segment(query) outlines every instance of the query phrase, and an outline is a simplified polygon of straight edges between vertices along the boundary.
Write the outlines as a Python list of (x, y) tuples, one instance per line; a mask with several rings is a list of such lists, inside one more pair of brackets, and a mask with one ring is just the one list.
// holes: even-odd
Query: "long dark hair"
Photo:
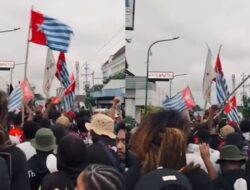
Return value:
[(4, 91), (0, 90), (0, 148), (4, 148), (7, 147), (12, 146), (8, 138), (7, 131), (6, 132), (7, 126), (8, 109), (8, 101), (6, 93)]
[(184, 127), (184, 122), (181, 115), (177, 112), (173, 111), (161, 111), (156, 113), (147, 115), (142, 121), (140, 126), (131, 139), (131, 145), (132, 149), (138, 157), (142, 167), (142, 173), (147, 173), (155, 169), (160, 166), (164, 167), (178, 170), (182, 167), (186, 165), (186, 159), (185, 155), (186, 145), (186, 137), (182, 131)]
[(4, 91), (0, 90), (0, 124), (2, 128), (6, 127), (8, 112), (8, 101), (6, 93)]

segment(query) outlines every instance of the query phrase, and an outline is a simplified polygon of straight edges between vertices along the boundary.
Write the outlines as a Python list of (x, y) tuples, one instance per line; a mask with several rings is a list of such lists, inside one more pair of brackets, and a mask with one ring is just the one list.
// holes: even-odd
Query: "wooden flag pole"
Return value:
[[(25, 64), (24, 75), (24, 80), (28, 79), (27, 78), (27, 70), (28, 62), (29, 48), (30, 38), (31, 24), (31, 14), (30, 16), (30, 21), (28, 31), (27, 43), (26, 48)], [(31, 8), (31, 12), (33, 9), (33, 5)]]
[[(24, 75), (24, 80), (27, 80), (27, 69), (28, 63), (29, 47), (30, 36), (31, 24), (31, 14), (30, 17), (30, 21), (29, 23), (28, 34), (26, 48), (25, 62)], [(22, 121), (24, 124), (24, 114), (25, 110), (24, 107), (24, 103), (22, 106)], [(31, 8), (31, 12), (33, 9), (33, 5)]]
[(203, 112), (202, 121), (205, 115), (207, 104), (207, 100), (205, 100), (204, 109), (203, 107)]

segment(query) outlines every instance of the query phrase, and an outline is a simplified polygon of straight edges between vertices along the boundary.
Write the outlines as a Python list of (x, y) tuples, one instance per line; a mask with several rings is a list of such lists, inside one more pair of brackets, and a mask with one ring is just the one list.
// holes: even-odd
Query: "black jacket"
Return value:
[(38, 190), (39, 187), (44, 176), (46, 176), (49, 172), (49, 171), (46, 165), (46, 161), (48, 154), (46, 153), (39, 153), (37, 154), (32, 156), (28, 161), (28, 172), (30, 184), (31, 190)]
[(11, 168), (10, 173), (11, 171), (11, 190), (29, 190), (30, 188), (29, 184), (28, 171), (27, 162), (25, 154), (18, 148), (15, 146), (11, 146), (7, 148), (0, 148), (0, 152), (5, 153), (10, 155), (10, 163), (9, 163)]
[(219, 189), (234, 190), (234, 184), (237, 179), (242, 178), (246, 180), (246, 175), (245, 170), (241, 169), (238, 169), (234, 170), (230, 170), (226, 172), (223, 172), (215, 181), (214, 179), (215, 189), (221, 190)]
[(119, 169), (120, 162), (116, 153), (113, 149), (113, 148), (117, 147), (115, 146), (115, 142), (113, 139), (103, 138), (96, 142), (92, 144), (92, 145), (88, 147), (88, 158), (90, 163), (93, 164), (102, 164), (114, 167)]
[(2, 157), (5, 157), (1, 155), (0, 158), (0, 182), (1, 180), (0, 190), (10, 190), (10, 171), (9, 171), (10, 169), (8, 165), (9, 165), (9, 162)]

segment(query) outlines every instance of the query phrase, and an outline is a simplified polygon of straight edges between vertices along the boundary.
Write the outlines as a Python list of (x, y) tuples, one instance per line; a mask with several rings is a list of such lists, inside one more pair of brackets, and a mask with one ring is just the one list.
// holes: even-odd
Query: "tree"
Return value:
[(97, 84), (95, 85), (91, 88), (91, 92), (100, 91), (101, 91), (104, 85), (102, 84)]
[(118, 73), (114, 75), (107, 78), (104, 78), (103, 83), (103, 84), (107, 84), (111, 79), (125, 79), (126, 76), (125, 71), (124, 69), (123, 71), (121, 71)]

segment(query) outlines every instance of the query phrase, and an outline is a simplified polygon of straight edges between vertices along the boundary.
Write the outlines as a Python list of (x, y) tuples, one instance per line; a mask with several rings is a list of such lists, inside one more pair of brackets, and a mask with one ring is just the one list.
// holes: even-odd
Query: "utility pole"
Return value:
[(86, 85), (88, 82), (88, 68), (89, 70), (87, 62), (85, 62), (84, 67), (85, 72), (84, 77), (85, 75), (85, 81), (84, 81)]
[(84, 67), (84, 74), (81, 75), (85, 78), (83, 82), (84, 86), (84, 91), (85, 89), (86, 96), (88, 96), (89, 87), (88, 74), (89, 66), (88, 68), (88, 64), (89, 63), (85, 62)]
[[(245, 88), (248, 86), (244, 84), (242, 85), (243, 91), (241, 94), (242, 94), (242, 105), (244, 105), (244, 99), (245, 101), (247, 97), (247, 93), (245, 92)], [(242, 81), (244, 81), (246, 76), (244, 72), (243, 72), (241, 76), (242, 77)]]
[[(244, 96), (246, 92), (245, 93), (245, 89), (246, 85), (244, 84), (242, 85), (243, 91), (243, 96)], [(242, 76), (242, 82), (245, 78), (245, 73), (243, 72), (241, 76)]]
[(95, 80), (94, 75), (94, 70), (92, 73), (92, 84), (94, 87), (94, 78)]
[(236, 81), (235, 74), (232, 74), (232, 90), (234, 90), (236, 85)]

